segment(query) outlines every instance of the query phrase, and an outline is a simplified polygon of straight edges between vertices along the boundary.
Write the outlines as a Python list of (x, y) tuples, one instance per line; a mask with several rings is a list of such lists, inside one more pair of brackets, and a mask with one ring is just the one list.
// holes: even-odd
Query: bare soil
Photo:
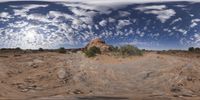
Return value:
[(105, 55), (100, 55), (94, 58), (87, 58), (81, 52), (75, 53), (61, 54), (53, 52), (40, 52), (42, 53), (14, 54), (0, 54), (0, 99), (53, 99), (76, 100), (200, 100), (200, 57), (191, 57), (167, 54), (146, 53), (142, 56), (137, 56), (125, 58)]

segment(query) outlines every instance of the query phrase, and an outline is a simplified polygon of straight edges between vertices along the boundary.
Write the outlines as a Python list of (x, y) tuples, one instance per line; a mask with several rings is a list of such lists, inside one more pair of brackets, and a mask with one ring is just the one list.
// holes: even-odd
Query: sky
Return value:
[(32, 49), (45, 48), (52, 49), (61, 47), (70, 48), (76, 48), (83, 47), (91, 40), (95, 38), (101, 38), (109, 44), (118, 46), (122, 45), (131, 44), (143, 49), (163, 50), (174, 49), (186, 49), (191, 46), (198, 47), (200, 46), (200, 9), (200, 0), (129, 0), (57, 0), (59, 1), (53, 0), (18, 1), (0, 0), (0, 48), (12, 48), (19, 47), (25, 49)]

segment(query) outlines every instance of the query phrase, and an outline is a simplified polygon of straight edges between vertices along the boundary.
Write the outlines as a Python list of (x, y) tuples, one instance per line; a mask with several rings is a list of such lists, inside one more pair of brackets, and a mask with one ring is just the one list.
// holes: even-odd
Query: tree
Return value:
[(198, 48), (195, 48), (195, 52), (200, 52), (200, 48), (196, 47)]
[(188, 51), (193, 52), (195, 51), (194, 47), (189, 47)]
[(60, 53), (66, 53), (66, 51), (64, 47), (60, 47), (58, 51)]
[(44, 49), (42, 48), (37, 49), (40, 51), (44, 51)]

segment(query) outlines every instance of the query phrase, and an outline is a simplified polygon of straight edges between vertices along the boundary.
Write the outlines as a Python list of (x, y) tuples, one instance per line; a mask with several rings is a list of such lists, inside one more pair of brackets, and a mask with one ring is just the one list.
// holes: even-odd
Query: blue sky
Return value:
[[(191, 46), (198, 47), (200, 46), (200, 9), (200, 2), (180, 2), (179, 0), (175, 0), (176, 2), (157, 2), (160, 0), (152, 0), (152, 2), (145, 0), (138, 2), (135, 0), (124, 0), (126, 1), (117, 0), (110, 2), (103, 0), (87, 0), (72, 2), (69, 0), (62, 0), (66, 2), (27, 1), (25, 2), (20, 1), (6, 2), (0, 2), (0, 48), (15, 47), (20, 47), (25, 49), (50, 48), (58, 48), (62, 46), (69, 48), (83, 47), (92, 39), (99, 37), (105, 40), (108, 44), (119, 45), (129, 44), (138, 46), (140, 48), (161, 50), (164, 49), (186, 49)], [(173, 0), (167, 0), (170, 1), (175, 1)]]

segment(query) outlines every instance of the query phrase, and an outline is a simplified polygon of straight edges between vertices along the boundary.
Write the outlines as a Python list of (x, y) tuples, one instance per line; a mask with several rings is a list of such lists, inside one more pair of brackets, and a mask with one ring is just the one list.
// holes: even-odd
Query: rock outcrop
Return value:
[(88, 49), (94, 46), (98, 47), (99, 49), (100, 47), (101, 52), (108, 52), (110, 47), (110, 46), (105, 43), (105, 41), (101, 40), (103, 39), (97, 38), (93, 40), (92, 40), (86, 45), (85, 49)]

